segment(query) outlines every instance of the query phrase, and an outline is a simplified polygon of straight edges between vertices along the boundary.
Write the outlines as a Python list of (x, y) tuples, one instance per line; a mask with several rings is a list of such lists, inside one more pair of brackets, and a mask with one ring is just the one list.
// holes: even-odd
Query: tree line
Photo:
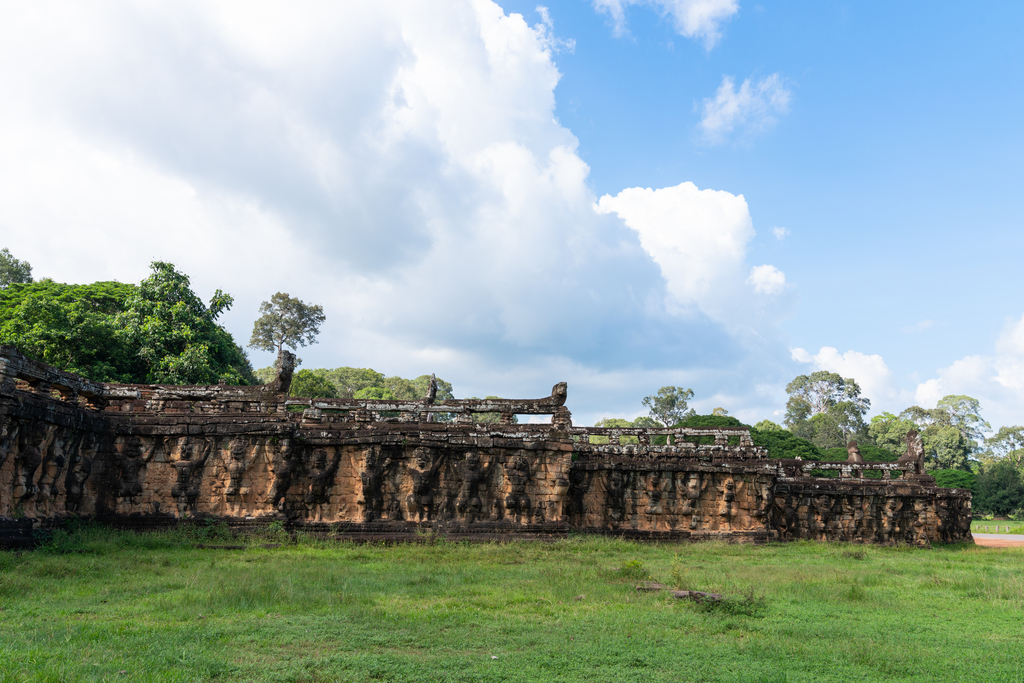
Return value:
[(747, 426), (756, 445), (767, 447), (770, 457), (816, 461), (846, 460), (846, 445), (854, 440), (866, 462), (893, 462), (906, 452), (906, 436), (912, 429), (921, 435), (927, 470), (942, 487), (972, 489), (974, 512), (1024, 519), (1024, 426), (1002, 426), (987, 438), (992, 426), (982, 418), (979, 400), (963, 395), (946, 395), (932, 409), (910, 406), (898, 414), (886, 412), (865, 420), (870, 404), (855, 379), (824, 371), (798, 376), (786, 386), (788, 398), (783, 425), (764, 419), (753, 425), (744, 425), (722, 408), (716, 408), (711, 415), (699, 415), (687, 405), (694, 395), (692, 389), (668, 386), (641, 400), (649, 414), (632, 420), (606, 417), (594, 424), (600, 427), (688, 427)]

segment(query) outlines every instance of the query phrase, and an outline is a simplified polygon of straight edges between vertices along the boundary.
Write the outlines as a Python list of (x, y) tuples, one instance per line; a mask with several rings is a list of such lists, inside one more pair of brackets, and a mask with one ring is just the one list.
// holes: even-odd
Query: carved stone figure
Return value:
[[(313, 512), (313, 521), (323, 521), (323, 506), (329, 502), (330, 487), (333, 480), (338, 462), (337, 457), (329, 461), (326, 449), (318, 448), (313, 451), (312, 458), (312, 463), (309, 471), (307, 492), (304, 500), (308, 511)], [(363, 481), (363, 493), (365, 498), (368, 488), (373, 488), (376, 492), (365, 509), (371, 511), (366, 514), (366, 522), (379, 517), (380, 509), (379, 481), (380, 473), (378, 469), (374, 468), (372, 462), (368, 462), (367, 472), (362, 473)], [(375, 485), (371, 479), (375, 472), (377, 478)], [(373, 453), (378, 453), (380, 449), (374, 449)]]
[(484, 474), (479, 455), (476, 451), (470, 451), (466, 456), (464, 461), (459, 465), (459, 473), (462, 483), (456, 509), (459, 514), (463, 515), (466, 522), (471, 524), (479, 518), (482, 508), (482, 504), (480, 496), (480, 485), (484, 478)]
[(765, 526), (768, 524), (774, 500), (774, 494), (770, 485), (766, 484), (757, 484), (756, 507), (753, 512), (754, 519), (760, 524)]
[(625, 478), (624, 474), (621, 470), (615, 469), (610, 472), (606, 486), (606, 501), (608, 520), (610, 525), (613, 529), (618, 527), (624, 522), (626, 514), (625, 507), (625, 495), (626, 491)]
[(720, 521), (720, 528), (728, 529), (736, 510), (735, 506), (736, 490), (736, 486), (735, 481), (731, 478), (727, 478), (720, 489), (721, 497), (718, 513)]
[(18, 451), (15, 461), (15, 477), (13, 495), (15, 500), (23, 501), (32, 498), (37, 492), (35, 481), (36, 473), (43, 460), (43, 450), (46, 446), (47, 436), (48, 431), (45, 423), (39, 422), (34, 422), (26, 429), (21, 430)]
[(885, 503), (883, 515), (882, 538), (882, 543), (887, 543), (896, 541), (900, 532), (899, 513), (901, 506), (900, 502), (895, 498), (889, 498)]
[(682, 503), (680, 510), (680, 515), (688, 518), (688, 525), (691, 530), (697, 529), (701, 522), (701, 518), (699, 508), (699, 500), (703, 492), (707, 487), (708, 481), (701, 473), (697, 472), (685, 476), (686, 482)]
[(390, 455), (385, 455), (380, 447), (372, 447), (368, 452), (364, 469), (360, 474), (362, 485), (362, 497), (360, 502), (362, 506), (364, 521), (369, 522), (382, 519), (384, 509), (390, 509), (390, 506), (385, 507), (385, 498), (384, 481), (385, 473), (392, 462)]
[(551, 517), (554, 521), (565, 523), (568, 521), (568, 495), (571, 484), (569, 473), (572, 467), (571, 458), (559, 458), (552, 486), (552, 500), (550, 501)]
[(51, 445), (41, 465), (41, 470), (38, 483), (37, 510), (40, 514), (51, 514), (50, 506), (57, 493), (58, 480), (67, 462), (67, 454), (77, 448), (77, 444), (81, 437), (69, 429), (59, 428), (54, 433)]
[(833, 501), (831, 497), (827, 495), (818, 495), (813, 498), (814, 516), (814, 528), (817, 540), (828, 540), (829, 534), (829, 529), (832, 522), (832, 511)]
[(272, 484), (268, 496), (271, 506), (278, 510), (284, 510), (286, 494), (291, 485), (296, 465), (293, 459), (293, 453), (290, 439), (275, 439), (270, 442), (270, 452), (268, 456), (269, 467), (272, 478)]
[(417, 448), (414, 452), (413, 463), (407, 466), (407, 474), (411, 480), (412, 490), (407, 500), (408, 514), (408, 519), (421, 522), (432, 520), (434, 508), (434, 493), (436, 485), (435, 477), (444, 460), (444, 455), (435, 459), (433, 450), (428, 448)]
[(924, 473), (924, 450), (922, 440), (920, 434), (915, 430), (909, 430), (906, 436), (906, 441), (907, 449), (905, 454), (899, 458), (898, 463), (903, 465), (907, 465), (910, 472), (919, 475)]
[(526, 493), (526, 487), (530, 477), (529, 465), (524, 457), (517, 455), (512, 458), (510, 462), (506, 463), (504, 471), (505, 477), (508, 483), (508, 494), (505, 499), (506, 512), (516, 524), (530, 522), (531, 499)]
[(204, 467), (207, 456), (213, 447), (209, 439), (196, 440), (190, 437), (185, 437), (179, 440), (177, 459), (170, 462), (176, 473), (176, 479), (171, 494), (176, 501), (179, 517), (185, 517), (190, 512), (197, 512), (197, 503), (200, 492), (199, 486), (194, 475)]
[(587, 523), (585, 501), (587, 493), (590, 488), (591, 474), (580, 468), (574, 468), (569, 470), (568, 505), (568, 516), (570, 520), (574, 521), (578, 524), (583, 525)]
[(119, 469), (119, 483), (117, 497), (122, 498), (133, 498), (141, 494), (143, 490), (142, 484), (139, 479), (140, 472), (146, 463), (144, 455), (144, 444), (140, 438), (133, 436), (120, 438), (115, 444), (115, 449), (117, 454)]
[(91, 432), (85, 432), (82, 436), (77, 449), (73, 450), (69, 458), (70, 462), (65, 477), (65, 506), (68, 512), (75, 513), (81, 511), (85, 488), (85, 482), (91, 473), (92, 467), (92, 458), (97, 447), (97, 440)]
[(248, 489), (243, 487), (243, 480), (247, 467), (246, 458), (248, 447), (245, 441), (240, 439), (236, 439), (230, 442), (230, 460), (228, 464), (229, 479), (229, 483), (225, 491), (226, 496), (233, 496), (244, 495), (248, 493)]

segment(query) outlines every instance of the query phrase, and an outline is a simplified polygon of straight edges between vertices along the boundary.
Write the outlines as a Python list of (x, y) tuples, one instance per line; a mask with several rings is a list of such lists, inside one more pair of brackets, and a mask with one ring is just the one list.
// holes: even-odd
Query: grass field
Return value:
[[(1024, 522), (1020, 521), (994, 520), (988, 521), (974, 521), (972, 524), (972, 533), (1001, 533), (1024, 534)], [(1005, 530), (1009, 527), (1009, 531)]]
[[(441, 542), (388, 547), (306, 541), (277, 548), (215, 549), (194, 547), (199, 538), (181, 532), (141, 535), (88, 527), (56, 538), (49, 550), (0, 554), (0, 680), (84, 681), (380, 681), (1023, 681), (1024, 673), (1024, 550), (951, 546), (926, 550), (806, 543), (760, 546), (716, 544), (657, 545), (578, 537), (555, 543), (468, 544)], [(722, 592), (728, 599), (714, 608), (634, 590), (638, 581), (652, 578), (677, 587)]]

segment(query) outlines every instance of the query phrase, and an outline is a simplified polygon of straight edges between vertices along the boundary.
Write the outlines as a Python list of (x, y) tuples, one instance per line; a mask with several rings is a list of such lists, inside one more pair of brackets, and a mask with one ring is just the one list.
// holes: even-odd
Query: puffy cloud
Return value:
[(927, 407), (933, 406), (942, 397), (952, 394), (965, 394), (978, 399), (982, 406), (984, 415), (996, 429), (1001, 425), (1014, 425), (1024, 423), (1019, 406), (1024, 405), (1024, 315), (1019, 319), (1008, 322), (997, 340), (991, 355), (977, 354), (964, 357), (939, 370), (937, 376), (920, 383), (916, 388), (915, 397), (918, 404)]
[(622, 35), (626, 30), (625, 8), (631, 5), (647, 5), (652, 7), (663, 16), (670, 16), (678, 33), (684, 37), (701, 39), (709, 51), (721, 37), (721, 25), (739, 10), (738, 0), (593, 0), (593, 5), (598, 11), (609, 15), (612, 19), (616, 35)]
[(486, 0), (428, 3), (410, 1), (386, 3), (150, 3), (143, 6), (39, 2), (6, 9), (0, 37), (0, 231), (11, 252), (34, 263), (35, 274), (63, 281), (140, 280), (150, 259), (170, 260), (190, 275), (200, 295), (222, 287), (237, 299), (224, 321), (239, 341), (247, 340), (259, 301), (280, 290), (324, 306), (328, 316), (318, 346), (301, 351), (307, 365), (369, 365), (390, 374), (416, 375), (435, 370), (465, 394), (538, 395), (563, 378), (573, 383), (572, 405), (584, 421), (632, 405), (665, 383), (693, 386), (705, 397), (719, 390), (738, 397), (731, 411), (768, 402), (748, 384), (768, 373), (781, 349), (775, 304), (761, 305), (746, 283), (745, 253), (753, 231), (744, 197), (685, 185), (659, 190), (632, 189), (596, 203), (574, 135), (555, 120), (556, 50), (564, 48), (549, 22), (534, 25)]
[(735, 274), (743, 263), (747, 242), (755, 235), (745, 198), (724, 191), (700, 190), (690, 181), (677, 186), (653, 190), (649, 188), (627, 188), (615, 196), (605, 195), (598, 202), (597, 211), (604, 214), (614, 213), (621, 217), (627, 226), (637, 232), (641, 244), (659, 266), (674, 300), (682, 306), (698, 306), (716, 313), (716, 289)]
[(782, 240), (791, 233), (786, 227), (776, 226), (771, 229), (773, 234), (777, 240)]
[(714, 97), (705, 99), (703, 103), (703, 114), (699, 125), (706, 141), (711, 144), (723, 142), (736, 130), (749, 135), (756, 133), (774, 124), (777, 116), (788, 113), (791, 93), (785, 86), (780, 76), (776, 73), (756, 82), (746, 79), (737, 91), (732, 76), (725, 76)]
[(755, 291), (761, 294), (772, 295), (780, 293), (784, 290), (786, 282), (784, 273), (771, 265), (754, 266), (746, 282), (752, 285)]
[[(768, 303), (762, 296), (781, 293), (785, 282), (785, 275), (772, 265), (756, 266), (748, 277), (745, 261), (748, 243), (755, 234), (746, 201), (743, 196), (715, 190), (701, 190), (689, 181), (676, 186), (654, 190), (650, 188), (628, 188), (615, 195), (603, 195), (595, 208), (602, 214), (616, 213), (638, 236), (641, 244), (658, 265), (666, 283), (670, 303), (679, 311), (697, 310), (713, 319), (734, 327), (749, 325), (753, 316), (780, 317), (791, 302)], [(752, 285), (755, 293), (762, 297), (753, 297), (744, 284)]]

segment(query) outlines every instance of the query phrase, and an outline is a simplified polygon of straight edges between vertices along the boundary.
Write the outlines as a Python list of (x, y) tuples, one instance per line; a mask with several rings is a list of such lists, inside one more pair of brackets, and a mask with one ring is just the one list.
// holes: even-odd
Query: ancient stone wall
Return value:
[[(0, 514), (12, 530), (78, 515), (146, 527), (211, 516), (238, 524), (259, 524), (277, 520), (348, 536), (411, 537), (424, 530), (470, 536), (561, 534), (573, 530), (648, 538), (719, 538), (754, 541), (806, 539), (923, 544), (970, 539), (970, 492), (936, 488), (917, 460), (895, 463), (810, 463), (768, 459), (766, 450), (753, 445), (746, 429), (608, 429), (572, 427), (564, 384), (556, 385), (549, 397), (534, 400), (386, 401), (288, 398), (291, 362), (285, 355), (278, 380), (264, 387), (121, 385), (93, 383), (25, 358), (12, 347), (0, 347)], [(548, 424), (513, 424), (512, 415), (551, 415)], [(479, 413), (499, 413), (499, 423), (481, 424), (472, 420)], [(831, 468), (837, 478), (819, 476)]]

